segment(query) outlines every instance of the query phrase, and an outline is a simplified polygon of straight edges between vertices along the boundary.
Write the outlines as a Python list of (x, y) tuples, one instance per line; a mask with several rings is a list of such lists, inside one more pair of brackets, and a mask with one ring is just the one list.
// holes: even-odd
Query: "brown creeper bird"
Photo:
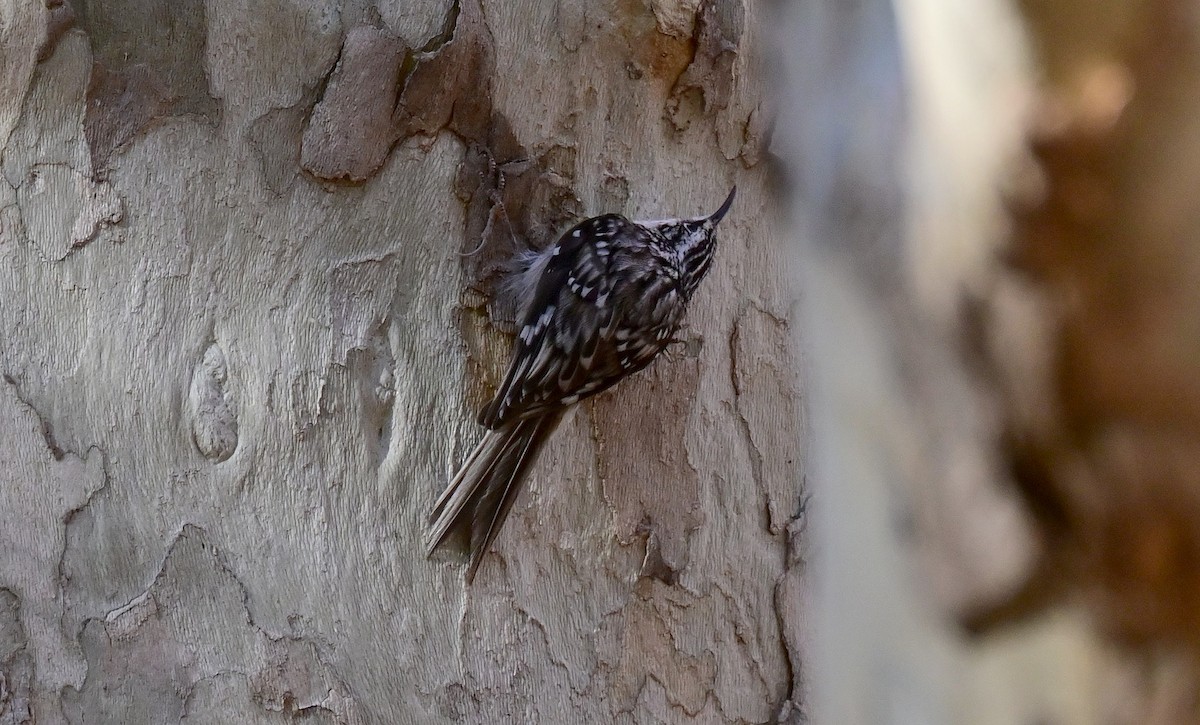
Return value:
[(521, 326), (506, 375), (493, 400), (481, 410), (477, 422), (489, 430), (442, 493), (430, 513), (426, 544), (430, 554), (452, 535), (461, 536), (471, 553), (466, 579), (470, 584), (485, 552), (501, 528), (538, 453), (570, 407), (646, 367), (672, 340), (682, 321), (692, 295), (709, 270), (715, 246), (715, 229), (734, 201), (735, 187), (715, 213), (700, 218), (636, 222), (612, 213), (585, 220), (566, 232), (555, 244), (524, 259), (525, 269), (511, 281), (521, 307)]

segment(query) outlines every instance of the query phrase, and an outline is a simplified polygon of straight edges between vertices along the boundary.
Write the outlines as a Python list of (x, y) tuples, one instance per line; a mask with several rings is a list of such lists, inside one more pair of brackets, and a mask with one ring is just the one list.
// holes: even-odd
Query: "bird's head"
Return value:
[(708, 271), (715, 248), (715, 236), (717, 226), (732, 206), (736, 193), (735, 186), (719, 208), (712, 214), (696, 218), (667, 220), (641, 223), (655, 230), (671, 247), (678, 256), (680, 269), (683, 275), (683, 289), (685, 296), (690, 297)]

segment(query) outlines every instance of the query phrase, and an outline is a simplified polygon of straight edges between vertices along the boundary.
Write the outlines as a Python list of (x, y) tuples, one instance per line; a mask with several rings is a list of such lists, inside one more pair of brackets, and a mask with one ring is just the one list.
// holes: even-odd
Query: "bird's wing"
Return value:
[(564, 234), (539, 261), (543, 268), (525, 312), (508, 371), (493, 400), (480, 412), (479, 423), (493, 430), (511, 420), (536, 415), (574, 403), (609, 386), (631, 371), (622, 366), (614, 348), (622, 317), (622, 302), (614, 293), (614, 269), (621, 240), (648, 233), (622, 216), (610, 214), (586, 220)]

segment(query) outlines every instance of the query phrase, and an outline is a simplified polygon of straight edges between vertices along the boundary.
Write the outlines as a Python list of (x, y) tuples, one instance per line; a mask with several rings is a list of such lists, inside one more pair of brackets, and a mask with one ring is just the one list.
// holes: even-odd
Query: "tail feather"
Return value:
[(453, 535), (461, 536), (469, 549), (470, 561), (467, 571), (467, 582), (471, 582), (484, 554), (500, 530), (518, 495), (526, 475), (541, 449), (559, 423), (562, 413), (552, 413), (541, 417), (514, 421), (498, 430), (490, 431), (476, 447), (436, 502), (429, 518), (430, 524), (426, 537), (427, 552), (431, 554)]

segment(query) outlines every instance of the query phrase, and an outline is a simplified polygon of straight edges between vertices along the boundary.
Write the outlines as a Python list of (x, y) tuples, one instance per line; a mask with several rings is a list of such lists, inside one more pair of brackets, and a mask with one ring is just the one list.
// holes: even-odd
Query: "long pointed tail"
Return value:
[(470, 561), (466, 576), (470, 584), (485, 552), (498, 533), (519, 493), (525, 476), (543, 446), (558, 425), (563, 414), (555, 412), (541, 417), (514, 421), (497, 430), (490, 431), (474, 450), (440, 496), (431, 512), (425, 541), (428, 555), (444, 544), (452, 535), (461, 537), (469, 551)]

